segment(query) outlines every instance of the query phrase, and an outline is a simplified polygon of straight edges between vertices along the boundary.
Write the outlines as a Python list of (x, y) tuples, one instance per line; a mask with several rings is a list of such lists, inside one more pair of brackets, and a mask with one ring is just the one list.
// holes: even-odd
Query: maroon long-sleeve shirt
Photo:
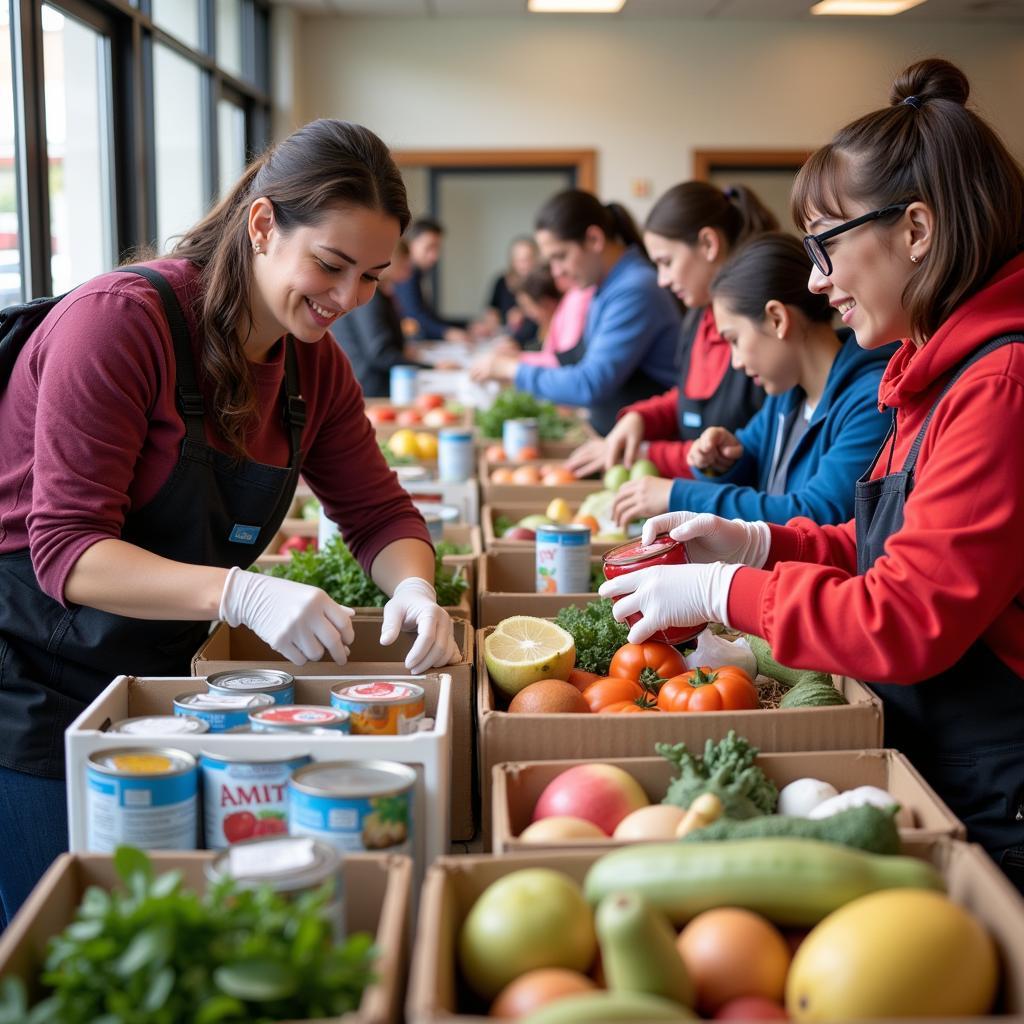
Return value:
[[(111, 272), (76, 289), (53, 309), (27, 344), (0, 399), (0, 554), (29, 548), (41, 589), (62, 603), (66, 578), (82, 553), (100, 539), (119, 538), (127, 512), (146, 506), (164, 484), (177, 461), (185, 427), (175, 405), (175, 358), (169, 330), (157, 292), (139, 275)], [(326, 335), (318, 344), (295, 343), (302, 393), (307, 406), (302, 473), (366, 571), (380, 551), (395, 540), (410, 536), (431, 543), (424, 522), (382, 457), (364, 412), (362, 393), (340, 348)], [(288, 465), (288, 441), (280, 411), (280, 390), (284, 372), (284, 345), (279, 341), (263, 364), (250, 364), (257, 385), (261, 418), (246, 444), (250, 459), (273, 466)], [(185, 260), (165, 259), (148, 264), (162, 273), (175, 290), (189, 323), (200, 384), (199, 347), (194, 312), (200, 289), (198, 269)], [(228, 450), (207, 414), (207, 440), (215, 449)], [(212, 390), (204, 389), (208, 410), (213, 408)]]

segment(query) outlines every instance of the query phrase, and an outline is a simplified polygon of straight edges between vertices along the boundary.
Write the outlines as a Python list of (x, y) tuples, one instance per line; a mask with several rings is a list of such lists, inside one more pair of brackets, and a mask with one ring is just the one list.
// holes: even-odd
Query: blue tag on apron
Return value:
[(235, 524), (229, 536), (229, 541), (236, 543), (252, 545), (256, 543), (260, 532), (260, 527), (240, 524)]
[(683, 413), (683, 426), (693, 428), (700, 427), (702, 423), (702, 418), (700, 414), (696, 412), (686, 410)]

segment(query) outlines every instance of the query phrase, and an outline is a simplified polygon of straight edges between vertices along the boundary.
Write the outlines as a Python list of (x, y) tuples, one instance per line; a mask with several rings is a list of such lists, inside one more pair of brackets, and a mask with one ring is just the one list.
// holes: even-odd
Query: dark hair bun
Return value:
[(913, 96), (923, 103), (932, 100), (947, 100), (962, 106), (966, 105), (970, 88), (968, 80), (962, 71), (949, 61), (939, 58), (929, 58), (909, 66), (895, 78), (890, 94), (891, 105), (898, 105), (908, 97)]

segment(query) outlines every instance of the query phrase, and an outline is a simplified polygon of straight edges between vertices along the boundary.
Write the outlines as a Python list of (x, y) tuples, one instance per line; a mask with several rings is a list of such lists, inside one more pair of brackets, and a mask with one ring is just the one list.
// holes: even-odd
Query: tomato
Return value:
[(760, 706), (757, 691), (749, 675), (742, 669), (736, 666), (723, 666), (716, 669), (704, 667), (672, 677), (663, 684), (658, 694), (657, 702), (660, 710), (674, 712), (756, 709)]
[(291, 536), (281, 543), (277, 552), (279, 554), (288, 554), (294, 551), (303, 551), (309, 548), (317, 549), (317, 538), (311, 537)]
[(685, 672), (686, 666), (682, 655), (670, 645), (657, 641), (648, 641), (641, 644), (628, 643), (619, 649), (612, 658), (609, 669), (609, 676), (620, 677), (634, 680), (646, 688), (654, 689), (664, 680)]
[(574, 668), (570, 673), (567, 681), (582, 692), (593, 683), (602, 678), (601, 674)]
[(658, 706), (644, 702), (639, 703), (635, 700), (626, 700), (612, 703), (602, 707), (598, 713), (607, 713), (611, 714), (628, 713), (655, 713), (659, 711)]
[(611, 676), (597, 679), (583, 691), (583, 697), (592, 712), (597, 713), (610, 704), (627, 701), (633, 701), (643, 696), (644, 691), (640, 684), (630, 679)]
[(498, 444), (494, 444), (487, 447), (485, 451), (485, 459), (488, 463), (501, 462), (506, 461), (506, 454), (502, 445)]
[(225, 838), (229, 844), (252, 837), (255, 833), (257, 818), (247, 810), (226, 815), (223, 820), (222, 825)]

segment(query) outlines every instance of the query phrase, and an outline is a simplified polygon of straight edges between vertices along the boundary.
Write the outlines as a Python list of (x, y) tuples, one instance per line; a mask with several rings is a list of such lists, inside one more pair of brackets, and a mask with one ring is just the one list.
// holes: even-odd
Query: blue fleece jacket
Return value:
[(675, 479), (671, 492), (669, 509), (711, 513), (728, 518), (782, 523), (801, 515), (821, 525), (844, 523), (853, 517), (855, 482), (863, 474), (884, 439), (890, 419), (878, 411), (878, 388), (886, 365), (897, 345), (869, 351), (859, 347), (851, 331), (840, 331), (843, 344), (830, 370), (824, 393), (790, 459), (784, 495), (765, 493), (774, 460), (778, 457), (788, 425), (800, 412), (805, 395), (799, 386), (780, 396), (768, 397), (761, 409), (736, 435), (745, 449), (740, 459), (721, 477), (705, 477), (695, 469), (695, 480)]
[(637, 369), (641, 370), (666, 390), (677, 383), (676, 351), (681, 314), (678, 306), (668, 292), (658, 287), (656, 270), (636, 247), (629, 247), (596, 290), (589, 309), (583, 335), (584, 353), (579, 362), (557, 368), (518, 365), (514, 387), (560, 404), (585, 406), (612, 398)]

